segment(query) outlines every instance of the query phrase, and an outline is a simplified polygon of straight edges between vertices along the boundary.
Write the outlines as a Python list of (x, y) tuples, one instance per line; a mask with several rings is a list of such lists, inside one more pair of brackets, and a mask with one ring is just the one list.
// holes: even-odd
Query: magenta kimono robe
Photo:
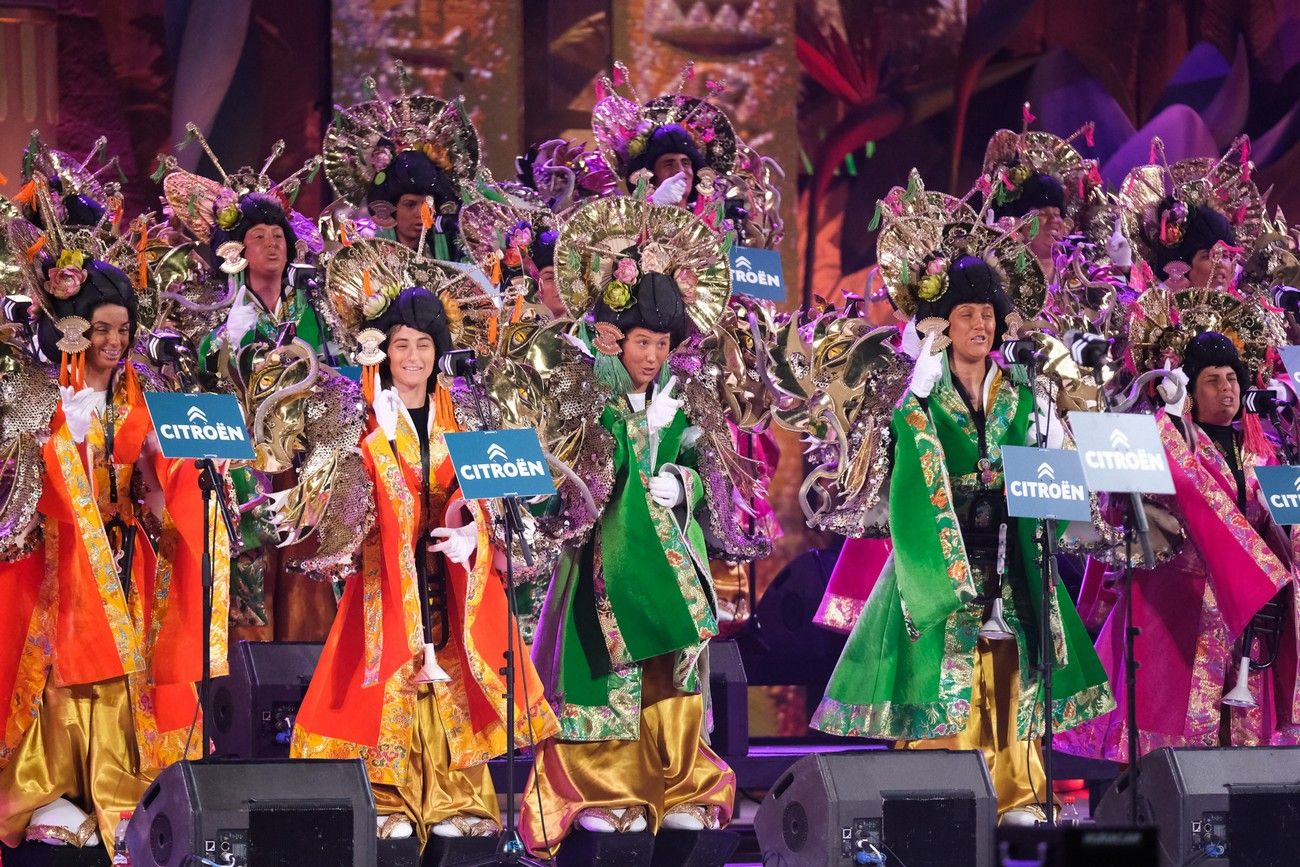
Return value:
[[(1192, 424), (1193, 448), (1172, 420), (1160, 412), (1157, 421), (1175, 484), (1175, 496), (1163, 500), (1185, 526), (1188, 540), (1174, 560), (1156, 568), (1134, 570), (1133, 615), (1141, 633), (1136, 640), (1139, 743), (1142, 754), (1161, 747), (1218, 746), (1223, 693), (1235, 684), (1239, 637), (1252, 616), (1283, 587), (1294, 593), (1289, 545), (1260, 500), (1254, 467), (1273, 461), (1243, 451), (1247, 489), (1246, 515), (1236, 507), (1236, 483), (1226, 461), (1206, 435)], [(1127, 586), (1121, 586), (1095, 646), (1114, 686), (1117, 708), (1056, 737), (1055, 747), (1070, 753), (1127, 762), (1127, 743), (1124, 640)], [(1249, 685), (1259, 707), (1249, 710), (1232, 708), (1232, 745), (1268, 744), (1300, 714), (1296, 691), (1297, 656), (1294, 617), (1288, 617), (1275, 667), (1251, 674)], [(1089, 569), (1081, 597), (1093, 596), (1100, 571)]]

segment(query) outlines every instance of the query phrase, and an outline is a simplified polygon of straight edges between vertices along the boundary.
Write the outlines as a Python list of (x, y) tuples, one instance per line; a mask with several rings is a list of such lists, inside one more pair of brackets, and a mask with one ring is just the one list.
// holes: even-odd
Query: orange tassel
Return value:
[(515, 298), (514, 305), (510, 318), (511, 324), (517, 324), (522, 316), (524, 297), (522, 294), (517, 294)]
[(32, 180), (27, 182), (13, 198), (12, 200), (15, 204), (22, 205), (29, 205), (34, 201), (35, 191), (35, 181)]
[(501, 257), (499, 253), (493, 256), (493, 263), (490, 278), (494, 286), (499, 286), (502, 280)]
[(141, 232), (140, 238), (137, 244), (137, 276), (136, 287), (143, 290), (147, 285), (148, 263), (147, 250), (148, 237), (147, 233)]
[(377, 378), (377, 365), (366, 365), (362, 367), (361, 376), (361, 388), (363, 397), (368, 405), (374, 404)]
[(495, 346), (497, 340), (498, 322), (496, 316), (488, 320), (487, 337), (487, 341), (489, 345)]
[(435, 420), (438, 426), (445, 432), (458, 432), (460, 428), (456, 420), (454, 407), (449, 390), (437, 386), (434, 396), (434, 404)]
[(421, 206), (421, 216), (422, 224), (425, 230), (429, 229), (433, 226), (434, 220), (432, 211), (427, 200)]
[(65, 387), (70, 385), (71, 378), (70, 361), (68, 354), (62, 351), (59, 370), (59, 385)]
[(29, 246), (25, 252), (28, 261), (32, 262), (46, 244), (47, 238), (45, 235), (41, 235), (33, 244)]
[(348, 235), (346, 222), (340, 222), (339, 227), (340, 232), (339, 237), (341, 245), (345, 247), (351, 247), (351, 240)]

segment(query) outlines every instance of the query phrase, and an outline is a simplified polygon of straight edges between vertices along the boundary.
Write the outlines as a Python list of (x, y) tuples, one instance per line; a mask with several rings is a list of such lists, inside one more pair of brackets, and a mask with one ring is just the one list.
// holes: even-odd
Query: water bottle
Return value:
[(122, 866), (129, 867), (131, 860), (127, 849), (126, 834), (129, 823), (133, 815), (133, 811), (120, 812), (120, 817), (114, 833), (112, 865), (116, 867)]

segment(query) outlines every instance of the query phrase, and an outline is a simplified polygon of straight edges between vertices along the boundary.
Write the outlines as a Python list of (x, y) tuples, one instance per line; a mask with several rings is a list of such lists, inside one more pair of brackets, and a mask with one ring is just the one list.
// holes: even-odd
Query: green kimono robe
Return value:
[[(693, 514), (704, 494), (692, 451), (682, 445), (689, 422), (682, 410), (660, 434), (654, 465), (650, 458), (650, 438), (645, 411), (634, 411), (623, 395), (607, 404), (599, 422), (614, 436), (614, 487), (604, 512), (585, 545), (565, 550), (552, 582), (534, 650), (543, 677), (550, 681), (551, 695), (561, 727), (559, 738), (572, 741), (635, 740), (640, 736), (641, 670), (639, 663), (662, 654), (675, 654), (674, 685), (683, 692), (699, 691), (698, 660), (707, 640), (718, 632), (703, 529)], [(650, 479), (664, 467), (681, 479), (685, 494), (682, 504), (670, 511), (654, 502), (647, 491)]]
[[(984, 437), (993, 475), (981, 476), (978, 434), (972, 414), (946, 374), (924, 405), (908, 391), (891, 419), (895, 448), (889, 507), (893, 551), (850, 637), (811, 725), (837, 735), (923, 740), (963, 732), (969, 719), (972, 676), (984, 607), (969, 603), (983, 591), (984, 577), (974, 573), (966, 554), (959, 522), (978, 489), (1002, 489), (1001, 446), (1026, 444), (1034, 409), (1030, 390), (1003, 382), (1000, 372), (994, 375)], [(1005, 617), (1017, 636), (1020, 681), (1017, 738), (1038, 734), (1043, 727), (1042, 690), (1033, 666), (1037, 663), (1042, 594), (1035, 520), (1008, 518), (1007, 575), (1001, 586)], [(1058, 584), (1051, 608), (1054, 671), (1052, 712), (1056, 729), (1067, 729), (1109, 710), (1114, 704), (1106, 674), (1064, 587)]]

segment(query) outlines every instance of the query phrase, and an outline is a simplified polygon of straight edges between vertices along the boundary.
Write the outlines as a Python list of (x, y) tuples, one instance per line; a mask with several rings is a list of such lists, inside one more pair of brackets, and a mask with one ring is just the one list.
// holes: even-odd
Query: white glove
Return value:
[(917, 398), (927, 398), (943, 373), (942, 357), (931, 351), (936, 338), (936, 332), (931, 332), (924, 340), (919, 351), (909, 385), (910, 390)]
[(1162, 378), (1157, 387), (1157, 391), (1164, 402), (1166, 412), (1170, 415), (1181, 418), (1187, 395), (1188, 378), (1180, 366), (1170, 371), (1168, 375)]
[(478, 540), (478, 528), (476, 521), (462, 527), (456, 528), (443, 527), (432, 530), (430, 535), (443, 540), (431, 546), (432, 550), (443, 554), (452, 562), (464, 567), (468, 565), (470, 558), (476, 551)]
[(376, 392), (374, 402), (372, 406), (377, 424), (387, 439), (391, 441), (396, 438), (398, 420), (400, 416), (402, 404), (397, 391), (393, 388), (380, 389)]
[(1128, 240), (1121, 230), (1121, 217), (1117, 216), (1114, 225), (1112, 233), (1107, 239), (1105, 246), (1106, 255), (1115, 266), (1128, 268), (1132, 266), (1132, 250)]
[(670, 472), (662, 471), (657, 475), (651, 478), (649, 484), (649, 492), (654, 502), (665, 508), (671, 509), (681, 504), (684, 498), (684, 493), (680, 480)]
[(65, 417), (73, 441), (79, 444), (84, 441), (89, 429), (92, 418), (100, 402), (101, 394), (87, 387), (75, 391), (68, 386), (60, 386), (60, 390)]
[(655, 188), (650, 197), (650, 203), (654, 205), (671, 206), (679, 204), (687, 192), (689, 185), (684, 172), (678, 172)]
[(651, 432), (656, 433), (672, 423), (683, 401), (672, 395), (676, 385), (676, 375), (671, 375), (662, 389), (657, 389), (646, 410), (647, 422)]
[(231, 307), (227, 316), (225, 327), (226, 338), (232, 348), (237, 348), (242, 342), (247, 333), (256, 326), (259, 314), (255, 306), (246, 300), (246, 289), (242, 288)]

